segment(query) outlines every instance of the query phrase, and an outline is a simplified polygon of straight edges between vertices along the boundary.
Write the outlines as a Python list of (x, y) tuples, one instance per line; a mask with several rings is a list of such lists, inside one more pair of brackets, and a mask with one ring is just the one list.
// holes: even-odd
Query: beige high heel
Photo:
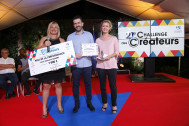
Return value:
[[(112, 113), (115, 114), (117, 113), (117, 109), (117, 106), (113, 106), (112, 108), (112, 109)], [(113, 109), (114, 108), (116, 108), (116, 109)]]
[(47, 117), (48, 115), (48, 107), (47, 109), (47, 113), (42, 115), (42, 117), (43, 119)]
[[(102, 111), (106, 111), (107, 107), (107, 102), (106, 104), (103, 104), (102, 109)], [(106, 107), (104, 107), (105, 105)]]

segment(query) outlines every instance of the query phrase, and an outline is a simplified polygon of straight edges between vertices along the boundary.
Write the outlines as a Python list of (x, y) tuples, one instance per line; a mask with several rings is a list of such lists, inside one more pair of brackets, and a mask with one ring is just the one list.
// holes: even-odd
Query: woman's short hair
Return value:
[(110, 32), (112, 28), (113, 27), (111, 21), (109, 20), (103, 20), (100, 25), (100, 29), (102, 27), (103, 23), (108, 23), (110, 27)]
[(53, 21), (49, 23), (47, 31), (47, 36), (50, 37), (50, 28), (52, 24), (55, 24), (57, 26), (58, 30), (58, 37), (60, 37), (60, 28), (57, 22)]

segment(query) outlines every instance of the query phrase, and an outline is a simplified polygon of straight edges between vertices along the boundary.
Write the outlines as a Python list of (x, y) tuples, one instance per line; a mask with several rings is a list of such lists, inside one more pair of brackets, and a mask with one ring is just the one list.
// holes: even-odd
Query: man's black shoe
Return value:
[(10, 99), (11, 97), (11, 96), (7, 91), (5, 99)]
[(87, 104), (87, 106), (90, 110), (91, 111), (95, 111), (95, 109), (93, 105), (91, 104)]
[(37, 90), (33, 90), (33, 93), (37, 94), (37, 95), (41, 93)]
[(14, 97), (17, 95), (13, 92), (11, 96)]
[(79, 105), (75, 105), (74, 109), (73, 107), (73, 112), (76, 113), (78, 112), (80, 106)]

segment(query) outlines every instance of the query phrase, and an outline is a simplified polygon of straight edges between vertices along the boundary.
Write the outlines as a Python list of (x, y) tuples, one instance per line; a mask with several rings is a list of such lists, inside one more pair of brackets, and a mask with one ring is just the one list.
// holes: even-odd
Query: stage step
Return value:
[(130, 70), (117, 70), (117, 74), (130, 74)]

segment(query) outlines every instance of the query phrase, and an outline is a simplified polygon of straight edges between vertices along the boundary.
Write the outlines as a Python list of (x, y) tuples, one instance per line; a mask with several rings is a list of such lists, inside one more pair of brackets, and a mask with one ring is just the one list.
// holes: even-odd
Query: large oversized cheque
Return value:
[(98, 45), (95, 43), (83, 43), (82, 45), (81, 43), (81, 48), (82, 56), (94, 56), (98, 55)]
[(74, 50), (72, 41), (67, 41), (69, 42), (66, 42), (50, 46), (50, 50), (51, 51), (47, 52), (47, 47), (43, 48), (29, 52), (28, 54), (29, 64), (30, 72), (31, 76), (43, 73), (50, 71), (51, 71), (62, 68), (70, 66), (75, 65), (77, 64)]

